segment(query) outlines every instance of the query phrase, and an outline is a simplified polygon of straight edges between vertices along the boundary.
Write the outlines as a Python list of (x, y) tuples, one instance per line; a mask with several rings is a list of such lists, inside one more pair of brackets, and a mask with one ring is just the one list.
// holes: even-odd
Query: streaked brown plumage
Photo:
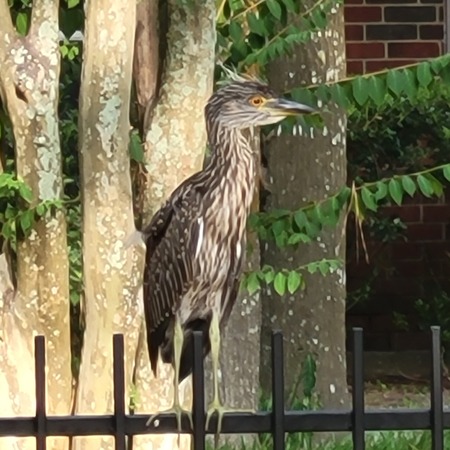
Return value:
[(160, 352), (163, 361), (177, 366), (174, 356), (174, 332), (177, 319), (183, 334), (183, 341), (179, 364), (179, 381), (183, 380), (192, 371), (191, 339), (193, 330), (204, 330), (204, 355), (211, 351), (211, 339), (213, 339), (213, 359), (218, 358), (218, 339), (211, 325), (213, 316), (221, 331), (228, 319), (236, 299), (245, 249), (245, 228), (255, 187), (255, 164), (246, 129), (279, 121), (288, 115), (313, 112), (309, 107), (278, 98), (272, 90), (259, 82), (234, 82), (222, 88), (212, 95), (205, 109), (205, 114), (211, 158), (206, 168), (187, 179), (174, 191), (167, 202), (155, 215), (150, 224), (142, 233), (147, 247), (144, 280), (144, 301), (148, 346), (152, 369), (156, 376), (158, 356)]

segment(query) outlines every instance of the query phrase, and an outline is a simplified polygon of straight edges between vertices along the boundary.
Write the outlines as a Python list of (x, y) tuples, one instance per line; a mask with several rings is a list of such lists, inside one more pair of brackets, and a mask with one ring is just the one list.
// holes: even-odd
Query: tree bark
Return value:
[[(148, 222), (164, 201), (181, 182), (193, 173), (201, 169), (206, 143), (206, 131), (203, 113), (205, 105), (212, 91), (214, 65), (215, 35), (215, 0), (206, 0), (199, 2), (181, 2), (177, 0), (168, 0), (165, 5), (168, 10), (159, 12), (169, 17), (166, 34), (159, 37), (163, 42), (164, 54), (159, 55), (160, 79), (156, 106), (150, 113), (151, 120), (146, 123), (145, 142), (145, 159), (148, 174), (144, 192), (144, 224)], [(173, 372), (171, 366), (159, 363), (159, 377), (155, 379), (150, 369), (147, 346), (143, 344), (137, 354), (136, 385), (139, 400), (136, 408), (138, 412), (153, 412), (169, 408), (172, 402), (173, 394), (172, 382)], [(147, 449), (189, 449), (189, 436), (182, 436), (179, 448), (176, 435), (135, 436), (132, 444)], [(184, 407), (189, 408), (191, 403), (191, 382), (189, 377), (180, 386), (181, 397)], [(141, 71), (135, 71), (135, 77), (140, 76)]]
[[(130, 390), (136, 349), (139, 335), (141, 307), (137, 295), (141, 279), (141, 269), (142, 256), (137, 248), (126, 248), (125, 242), (134, 229), (128, 147), (129, 139), (129, 110), (136, 14), (135, 2), (124, 2), (120, 0), (100, 0), (87, 3), (83, 64), (81, 85), (79, 131), (83, 220), (83, 257), (85, 296), (86, 325), (76, 402), (76, 414), (109, 413), (113, 412), (112, 377), (112, 333), (124, 333), (125, 339), (126, 389)], [(111, 437), (74, 438), (74, 449), (111, 449), (115, 446)]]
[[(13, 290), (11, 282), (5, 278), (0, 289), (2, 325), (2, 338), (0, 342), (0, 398), (4, 399), (3, 413), (7, 415), (33, 415), (35, 410), (33, 363), (33, 337), (37, 334), (45, 335), (47, 343), (47, 364), (49, 368), (47, 379), (49, 414), (68, 414), (70, 409), (71, 389), (68, 264), (65, 217), (62, 209), (47, 213), (35, 223), (29, 236), (17, 243), (17, 288)], [(0, 72), (0, 95), (13, 125), (17, 174), (31, 187), (33, 194), (32, 207), (42, 201), (60, 200), (63, 189), (57, 110), (60, 62), (58, 42), (58, 1), (36, 0), (33, 4), (30, 30), (26, 37), (17, 36), (12, 24), (7, 0), (0, 0), (0, 58), (2, 65)], [(0, 448), (12, 448), (23, 449), (33, 445), (34, 439), (9, 439), (0, 439)], [(64, 448), (67, 438), (48, 439), (48, 449)]]
[[(261, 373), (261, 383), (266, 390), (270, 385), (269, 355), (270, 331), (274, 326), (284, 330), (286, 390), (289, 394), (300, 377), (302, 364), (308, 354), (313, 356), (317, 365), (315, 392), (321, 405), (328, 407), (342, 407), (348, 403), (345, 351), (345, 274), (343, 268), (324, 277), (319, 274), (307, 276), (305, 291), (279, 297), (269, 288), (264, 291), (263, 312), (262, 354), (265, 365)], [(335, 104), (329, 104), (329, 112), (323, 112), (325, 129), (303, 129), (300, 134), (275, 137), (267, 145), (267, 156), (270, 186), (265, 207), (268, 211), (275, 208), (297, 209), (307, 202), (321, 200), (338, 191), (346, 183), (346, 162), (345, 143), (346, 116)], [(297, 86), (333, 82), (345, 76), (345, 57), (343, 7), (336, 4), (334, 12), (330, 14), (327, 28), (317, 34), (311, 42), (296, 49), (293, 56), (281, 58), (269, 66), (268, 77), (273, 87), (281, 91)], [(302, 264), (326, 258), (345, 260), (344, 230), (342, 223), (334, 229), (326, 228), (314, 244), (303, 245), (296, 251), (279, 249), (272, 245), (263, 245), (262, 262), (280, 268), (286, 267), (295, 268)], [(312, 1), (307, 1), (305, 7), (312, 6)]]

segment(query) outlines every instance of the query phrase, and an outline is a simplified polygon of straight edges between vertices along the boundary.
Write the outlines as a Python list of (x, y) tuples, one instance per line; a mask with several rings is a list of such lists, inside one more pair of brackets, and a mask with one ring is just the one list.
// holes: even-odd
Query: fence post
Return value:
[(431, 327), (432, 339), (432, 364), (431, 389), (430, 393), (431, 397), (431, 421), (432, 443), (432, 450), (443, 450), (443, 409), (442, 386), (441, 348), (441, 344), (440, 327), (436, 326)]
[(273, 446), (274, 450), (285, 450), (285, 437), (284, 418), (285, 414), (284, 395), (284, 366), (283, 343), (283, 336), (281, 331), (277, 330), (272, 333), (271, 345), (272, 349), (272, 424)]
[(114, 403), (114, 422), (115, 428), (114, 433), (116, 450), (126, 450), (125, 419), (125, 385), (124, 362), (124, 340), (122, 334), (113, 334), (113, 381)]
[(205, 450), (205, 437), (206, 433), (205, 428), (205, 423), (206, 419), (205, 414), (205, 398), (204, 375), (203, 344), (203, 333), (200, 331), (193, 331), (193, 357), (194, 361), (193, 366), (193, 445), (193, 450)]
[(35, 388), (36, 410), (36, 450), (46, 450), (46, 387), (45, 366), (46, 362), (45, 347), (45, 336), (36, 336), (34, 341), (35, 343)]
[(365, 435), (364, 431), (365, 427), (364, 387), (363, 340), (363, 328), (353, 328), (353, 356), (352, 391), (352, 403), (353, 407), (352, 414), (352, 434), (354, 450), (365, 450)]

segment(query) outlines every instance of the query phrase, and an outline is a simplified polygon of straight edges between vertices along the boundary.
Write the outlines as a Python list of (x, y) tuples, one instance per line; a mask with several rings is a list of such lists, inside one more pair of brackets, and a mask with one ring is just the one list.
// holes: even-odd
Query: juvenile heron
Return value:
[(172, 412), (176, 412), (178, 427), (181, 428), (181, 409), (178, 390), (179, 383), (191, 373), (193, 364), (192, 343), (193, 330), (203, 330), (203, 352), (205, 356), (212, 351), (214, 389), (212, 402), (207, 411), (207, 424), (214, 413), (218, 414), (218, 433), (220, 433), (221, 421), (225, 409), (220, 401), (218, 381), (220, 334), (226, 324), (237, 296), (245, 249), (245, 229), (255, 188), (255, 163), (246, 129), (278, 122), (287, 116), (313, 112), (310, 107), (278, 97), (269, 87), (254, 81), (231, 82), (212, 95), (205, 108), (206, 125), (211, 158), (205, 169), (193, 175), (178, 186), (142, 233), (147, 248), (144, 278), (144, 303), (149, 354), (152, 369), (156, 377), (158, 356), (174, 366), (174, 398)]

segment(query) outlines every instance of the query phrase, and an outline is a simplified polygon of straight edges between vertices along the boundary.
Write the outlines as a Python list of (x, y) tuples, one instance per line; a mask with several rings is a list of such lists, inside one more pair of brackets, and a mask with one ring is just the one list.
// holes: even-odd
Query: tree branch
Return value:
[[(34, 0), (33, 2), (30, 31), (30, 34), (34, 34), (40, 27), (44, 22), (48, 22), (51, 24), (59, 24), (59, 18), (58, 14), (59, 8), (59, 0)], [(58, 33), (58, 26), (49, 29)], [(54, 36), (46, 36), (52, 38)]]
[(8, 0), (0, 0), (0, 37), (2, 45), (0, 47), (0, 54), (2, 54), (5, 49), (5, 45), (8, 41), (6, 38), (7, 35), (14, 35), (15, 31), (12, 21), (10, 11), (8, 4)]
[(136, 94), (138, 103), (140, 127), (143, 134), (147, 131), (148, 124), (146, 120), (155, 101), (157, 85), (159, 60), (158, 11), (158, 2), (155, 0), (144, 0), (137, 3), (137, 18), (134, 51), (133, 74), (136, 90)]

